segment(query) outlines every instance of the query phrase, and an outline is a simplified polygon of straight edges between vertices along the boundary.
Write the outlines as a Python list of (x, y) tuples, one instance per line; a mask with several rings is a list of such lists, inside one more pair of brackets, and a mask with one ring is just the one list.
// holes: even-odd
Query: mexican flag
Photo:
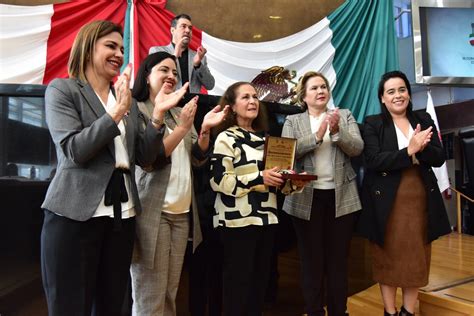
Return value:
[[(289, 36), (271, 41), (255, 43), (234, 42), (214, 37), (199, 29), (199, 25), (194, 25), (191, 46), (192, 50), (202, 45), (208, 50), (206, 55), (209, 68), (216, 80), (216, 87), (209, 94), (221, 95), (228, 85), (236, 81), (252, 81), (262, 70), (275, 66), (281, 66), (297, 72), (297, 78), (310, 70), (323, 72), (330, 81), (335, 106), (350, 109), (360, 123), (366, 115), (380, 113), (380, 108), (376, 93), (377, 85), (381, 75), (387, 71), (398, 69), (397, 43), (394, 28), (393, 5), (392, 0), (347, 0), (331, 14), (308, 28)], [(136, 72), (140, 63), (146, 56), (151, 46), (166, 45), (170, 42), (170, 22), (175, 14), (165, 9), (166, 0), (115, 0), (111, 1), (78, 0), (71, 2), (38, 6), (26, 6), (0, 5), (0, 68), (0, 83), (17, 83), (46, 84), (56, 77), (67, 77), (67, 62), (72, 43), (80, 27), (93, 20), (106, 19), (124, 26), (125, 64), (132, 62)]]

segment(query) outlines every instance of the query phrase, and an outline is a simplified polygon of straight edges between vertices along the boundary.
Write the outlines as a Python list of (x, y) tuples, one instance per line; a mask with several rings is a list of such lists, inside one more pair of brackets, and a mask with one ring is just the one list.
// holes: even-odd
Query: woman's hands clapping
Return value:
[(178, 103), (184, 96), (190, 83), (187, 82), (179, 89), (172, 93), (167, 94), (165, 91), (168, 90), (167, 83), (164, 83), (154, 100), (153, 119), (156, 120), (163, 120), (165, 113), (171, 108), (175, 107)]
[(421, 126), (418, 123), (411, 138), (407, 149), (408, 155), (410, 156), (419, 152), (423, 151), (423, 150), (428, 144), (431, 140), (432, 134), (433, 134), (431, 126), (424, 130), (421, 130)]
[(339, 132), (339, 118), (340, 120), (339, 110), (340, 109), (336, 108), (334, 110), (327, 113), (327, 118), (326, 118), (328, 123), (330, 134), (335, 134)]
[(132, 68), (131, 64), (128, 64), (124, 71), (118, 78), (114, 85), (114, 87), (116, 94), (116, 105), (112, 107), (108, 107), (106, 111), (112, 117), (114, 121), (118, 124), (123, 117), (125, 115), (129, 112), (131, 104), (131, 92), (129, 86)]
[(194, 118), (196, 113), (197, 107), (198, 96), (194, 96), (182, 109), (180, 115), (180, 122), (179, 126), (185, 129), (185, 130), (189, 130), (193, 125)]

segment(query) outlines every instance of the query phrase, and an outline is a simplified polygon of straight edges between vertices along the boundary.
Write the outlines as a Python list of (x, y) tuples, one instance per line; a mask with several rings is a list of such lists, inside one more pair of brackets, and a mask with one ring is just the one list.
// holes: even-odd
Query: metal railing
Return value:
[(471, 198), (467, 196), (458, 190), (452, 187), (449, 188), (453, 191), (456, 192), (456, 200), (457, 220), (457, 231), (458, 233), (462, 233), (462, 227), (461, 218), (462, 220), (461, 211), (461, 198), (464, 198), (468, 200), (469, 202), (474, 203), (474, 199)]

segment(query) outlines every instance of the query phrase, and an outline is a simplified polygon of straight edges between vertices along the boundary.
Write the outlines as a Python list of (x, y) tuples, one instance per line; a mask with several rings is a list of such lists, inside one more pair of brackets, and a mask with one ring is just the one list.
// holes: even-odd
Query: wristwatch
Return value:
[(317, 135), (315, 134), (316, 141), (316, 145), (318, 146), (322, 144), (323, 143), (323, 139), (318, 139)]
[(164, 119), (156, 119), (152, 117), (151, 117), (150, 121), (158, 126), (160, 126), (164, 124)]

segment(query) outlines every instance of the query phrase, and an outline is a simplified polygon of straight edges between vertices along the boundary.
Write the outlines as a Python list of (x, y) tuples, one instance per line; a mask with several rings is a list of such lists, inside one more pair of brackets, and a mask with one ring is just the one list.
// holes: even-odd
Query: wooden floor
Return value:
[[(432, 257), (429, 284), (421, 290), (424, 297), (447, 295), (446, 297), (457, 298), (467, 304), (474, 304), (474, 283), (470, 281), (474, 280), (474, 236), (453, 233), (436, 240), (432, 245)], [(378, 286), (375, 285), (366, 290), (351, 296), (348, 301), (348, 307), (350, 314), (356, 316), (360, 315), (373, 316), (378, 316), (383, 315), (383, 306)], [(397, 293), (397, 307), (402, 306), (400, 289)], [(418, 303), (416, 313), (420, 316), (420, 307)], [(434, 313), (429, 313), (422, 316), (430, 316)], [(443, 316), (448, 315), (443, 312)]]
[[(439, 239), (433, 243), (430, 279), (428, 286), (423, 289), (424, 293), (441, 295), (448, 290), (447, 295), (458, 295), (474, 302), (474, 282), (468, 282), (474, 279), (474, 236), (452, 234)], [(278, 266), (280, 275), (277, 301), (266, 309), (264, 316), (301, 316), (303, 311), (303, 300), (299, 284), (299, 260), (296, 249), (280, 254)], [(383, 316), (383, 307), (378, 287), (365, 282), (366, 289), (354, 294), (348, 299), (348, 309), (351, 316)], [(30, 296), (22, 301), (16, 308), (5, 313), (0, 305), (0, 316), (24, 316), (28, 315), (43, 316), (47, 315), (45, 302), (41, 292), (37, 292), (36, 296)], [(187, 308), (187, 272), (184, 271), (177, 301), (178, 315), (189, 315)], [(351, 262), (350, 284), (360, 287), (365, 283), (356, 276), (363, 272), (366, 273), (370, 267), (370, 262)], [(368, 252), (368, 244), (359, 240), (353, 245), (351, 252)], [(397, 294), (397, 306), (401, 307), (401, 295), (400, 290)], [(432, 316), (429, 312), (422, 316)], [(419, 316), (419, 305), (416, 312)], [(460, 285), (454, 288), (456, 284)]]

